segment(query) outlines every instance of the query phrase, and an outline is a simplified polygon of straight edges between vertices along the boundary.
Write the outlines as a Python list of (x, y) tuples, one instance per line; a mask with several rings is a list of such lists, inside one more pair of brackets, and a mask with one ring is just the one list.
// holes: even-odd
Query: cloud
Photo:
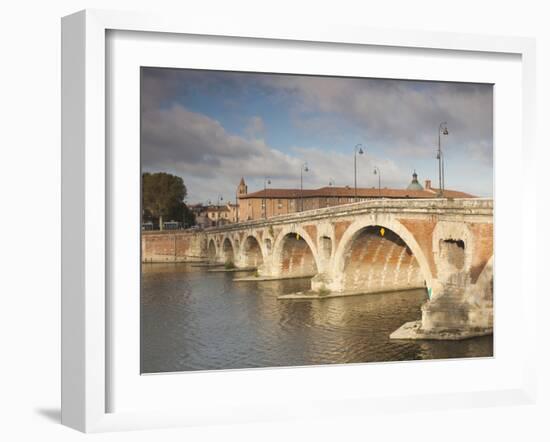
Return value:
[[(318, 148), (305, 148), (297, 147), (293, 149), (299, 156), (308, 160), (309, 171), (305, 176), (309, 187), (320, 187), (329, 185), (329, 179), (334, 181), (336, 186), (354, 186), (354, 160), (353, 155), (337, 151), (329, 151)], [(408, 172), (401, 170), (392, 160), (379, 158), (367, 153), (363, 155), (357, 155), (357, 181), (358, 187), (377, 187), (378, 179), (373, 172), (376, 165), (382, 172), (382, 187), (396, 187), (403, 188), (408, 182)]]
[[(263, 139), (252, 136), (245, 137), (228, 133), (218, 121), (204, 115), (190, 111), (182, 106), (177, 104), (168, 108), (151, 110), (142, 114), (141, 153), (145, 171), (166, 170), (182, 176), (186, 181), (198, 179), (203, 181), (194, 189), (188, 189), (191, 198), (192, 191), (198, 194), (206, 193), (201, 188), (209, 185), (227, 193), (228, 188), (236, 188), (240, 176), (259, 178), (268, 175), (281, 180), (288, 180), (292, 175), (291, 170), (295, 169), (299, 170), (299, 160), (267, 146)], [(262, 126), (255, 120), (256, 129)]]
[(363, 79), (293, 76), (262, 76), (259, 80), (267, 86), (281, 91), (278, 99), (289, 103), (297, 127), (317, 129), (321, 120), (317, 113), (343, 116), (357, 127), (368, 142), (380, 145), (392, 146), (399, 154), (415, 156), (420, 154), (425, 156), (432, 155), (436, 147), (439, 123), (444, 121), (448, 123), (450, 135), (445, 141), (450, 149), (460, 149), (477, 143), (476, 149), (485, 151), (480, 157), (492, 159), (493, 103), (492, 87), (488, 85), (457, 83), (384, 80), (380, 79)]
[[(300, 167), (306, 159), (311, 169), (304, 176), (305, 188), (328, 186), (328, 178), (332, 178), (338, 186), (353, 185), (353, 157), (341, 152), (317, 148), (293, 147), (291, 156), (269, 146), (258, 136), (264, 122), (256, 118), (251, 120), (252, 129), (247, 137), (232, 134), (226, 131), (218, 121), (201, 114), (192, 112), (180, 105), (174, 105), (168, 108), (152, 110), (142, 114), (142, 161), (145, 170), (152, 171), (160, 170), (169, 171), (183, 177), (187, 186), (190, 201), (215, 200), (220, 193), (226, 198), (232, 198), (231, 192), (235, 189), (241, 176), (245, 176), (249, 184), (249, 192), (263, 188), (264, 177), (271, 177), (273, 187), (299, 187)], [(384, 185), (404, 185), (406, 177), (392, 161), (367, 155), (358, 157), (358, 186), (375, 186), (372, 176), (373, 164), (378, 165), (383, 171)]]
[(254, 137), (262, 136), (265, 132), (265, 126), (262, 118), (258, 116), (254, 116), (249, 119), (247, 125), (245, 129), (245, 133), (251, 138), (256, 138)]
[[(350, 136), (366, 146), (367, 154), (358, 157), (358, 185), (371, 187), (377, 185), (377, 178), (371, 173), (375, 164), (382, 170), (382, 186), (403, 187), (409, 182), (412, 168), (416, 167), (421, 178), (434, 178), (439, 122), (447, 121), (450, 134), (442, 139), (448, 171), (448, 185), (478, 193), (491, 193), (493, 141), (493, 95), (491, 85), (432, 82), (258, 74), (169, 69), (143, 69), (141, 78), (142, 130), (141, 139), (142, 163), (145, 170), (164, 170), (183, 176), (188, 186), (190, 200), (215, 200), (220, 193), (229, 194), (233, 192), (241, 176), (246, 177), (250, 191), (263, 189), (264, 176), (272, 178), (272, 187), (298, 187), (300, 182), (300, 167), (306, 159), (311, 169), (305, 176), (305, 188), (327, 185), (330, 177), (339, 185), (353, 185), (353, 155), (330, 146), (349, 144)], [(285, 135), (284, 146), (272, 146), (266, 139), (266, 134), (283, 130)], [(215, 118), (203, 112), (214, 114), (222, 112), (232, 115), (231, 132)], [(208, 106), (200, 112), (191, 110), (187, 104), (194, 101)], [(296, 134), (301, 134), (300, 141), (288, 142)], [(485, 182), (476, 178), (482, 170)]]

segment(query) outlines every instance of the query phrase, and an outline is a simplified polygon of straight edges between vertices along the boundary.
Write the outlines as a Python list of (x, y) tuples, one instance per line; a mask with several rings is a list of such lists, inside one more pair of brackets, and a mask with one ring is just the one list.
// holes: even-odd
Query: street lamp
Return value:
[(447, 127), (447, 122), (443, 122), (439, 124), (438, 139), (438, 148), (437, 157), (439, 164), (439, 197), (443, 197), (443, 179), (444, 181), (443, 172), (443, 166), (441, 146), (441, 135), (448, 135), (449, 133)]
[(444, 193), (445, 187), (445, 156), (443, 151), (441, 151), (441, 161), (442, 179), (441, 185), (442, 189), (442, 194)]
[(372, 172), (376, 175), (378, 175), (378, 189), (379, 197), (381, 197), (381, 174), (380, 169), (376, 166), (374, 166), (374, 171)]
[(307, 163), (308, 162), (306, 162), (301, 165), (300, 190), (300, 211), (303, 211), (303, 174), (304, 172), (308, 172), (309, 170)]
[(333, 178), (329, 178), (329, 187), (335, 186), (335, 180)]
[(268, 177), (264, 177), (264, 195), (263, 202), (264, 218), (267, 218), (267, 204), (266, 197), (267, 185), (271, 185), (271, 181)]
[(357, 198), (357, 163), (356, 161), (358, 152), (361, 156), (364, 152), (362, 148), (362, 144), (357, 144), (354, 149), (354, 200), (358, 199)]

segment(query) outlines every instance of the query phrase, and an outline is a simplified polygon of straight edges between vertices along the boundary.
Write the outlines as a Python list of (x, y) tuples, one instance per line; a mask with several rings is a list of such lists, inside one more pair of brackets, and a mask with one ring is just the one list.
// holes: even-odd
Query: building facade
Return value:
[[(410, 198), (437, 198), (439, 189), (432, 188), (430, 180), (426, 180), (424, 188), (419, 182), (415, 171), (411, 182), (406, 189), (374, 188), (361, 188), (329, 186), (316, 189), (280, 189), (270, 188), (250, 193), (243, 177), (237, 187), (238, 211), (238, 221), (243, 221), (260, 219), (302, 211), (311, 210), (363, 201), (370, 199), (383, 198), (397, 199)], [(463, 192), (452, 190), (445, 190), (443, 196), (447, 198), (473, 198), (474, 196)]]
[(237, 210), (237, 204), (229, 203), (224, 205), (204, 205), (200, 204), (190, 205), (189, 207), (195, 215), (196, 224), (202, 228), (228, 224), (237, 222), (238, 213)]

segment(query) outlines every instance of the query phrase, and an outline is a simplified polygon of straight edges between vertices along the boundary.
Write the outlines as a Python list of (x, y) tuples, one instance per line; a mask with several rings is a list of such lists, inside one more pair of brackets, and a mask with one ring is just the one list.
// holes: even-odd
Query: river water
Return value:
[(152, 373), (180, 371), (351, 363), (493, 356), (493, 338), (488, 336), (458, 341), (389, 341), (389, 334), (406, 322), (420, 319), (420, 307), (427, 299), (425, 290), (418, 290), (316, 300), (278, 300), (277, 295), (307, 290), (310, 284), (308, 279), (298, 279), (263, 282), (234, 282), (233, 278), (248, 273), (215, 273), (187, 264), (143, 264), (142, 269), (141, 320), (141, 373)]

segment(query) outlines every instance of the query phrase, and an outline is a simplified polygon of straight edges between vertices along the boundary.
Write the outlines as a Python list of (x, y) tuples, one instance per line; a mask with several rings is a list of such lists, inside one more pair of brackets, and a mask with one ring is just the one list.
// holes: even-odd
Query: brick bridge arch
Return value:
[(234, 264), (236, 262), (237, 258), (239, 252), (236, 249), (233, 239), (228, 234), (222, 238), (221, 255), (222, 261), (225, 263), (230, 263)]
[(316, 274), (321, 267), (316, 243), (305, 229), (299, 225), (292, 225), (284, 227), (278, 234), (272, 249), (271, 261), (272, 275), (301, 276), (312, 276)]
[(219, 254), (218, 248), (217, 245), (215, 238), (211, 238), (208, 240), (207, 249), (207, 256), (209, 261), (217, 261)]
[[(370, 216), (355, 221), (347, 228), (339, 241), (330, 266), (332, 277), (332, 282), (328, 287), (342, 291), (372, 291), (395, 290), (426, 286), (431, 288), (433, 277), (427, 256), (430, 251), (424, 251), (411, 232), (395, 218)], [(393, 272), (391, 278), (373, 281), (373, 273), (378, 274), (381, 278), (385, 278), (387, 272)], [(362, 287), (350, 283), (350, 279), (360, 280)], [(380, 229), (384, 229), (383, 237)], [(349, 261), (353, 255), (353, 263)]]
[(262, 245), (261, 237), (256, 233), (248, 233), (243, 239), (241, 246), (241, 251), (240, 253), (241, 257), (240, 261), (244, 267), (259, 267), (263, 265), (266, 259), (266, 254), (264, 249)]

